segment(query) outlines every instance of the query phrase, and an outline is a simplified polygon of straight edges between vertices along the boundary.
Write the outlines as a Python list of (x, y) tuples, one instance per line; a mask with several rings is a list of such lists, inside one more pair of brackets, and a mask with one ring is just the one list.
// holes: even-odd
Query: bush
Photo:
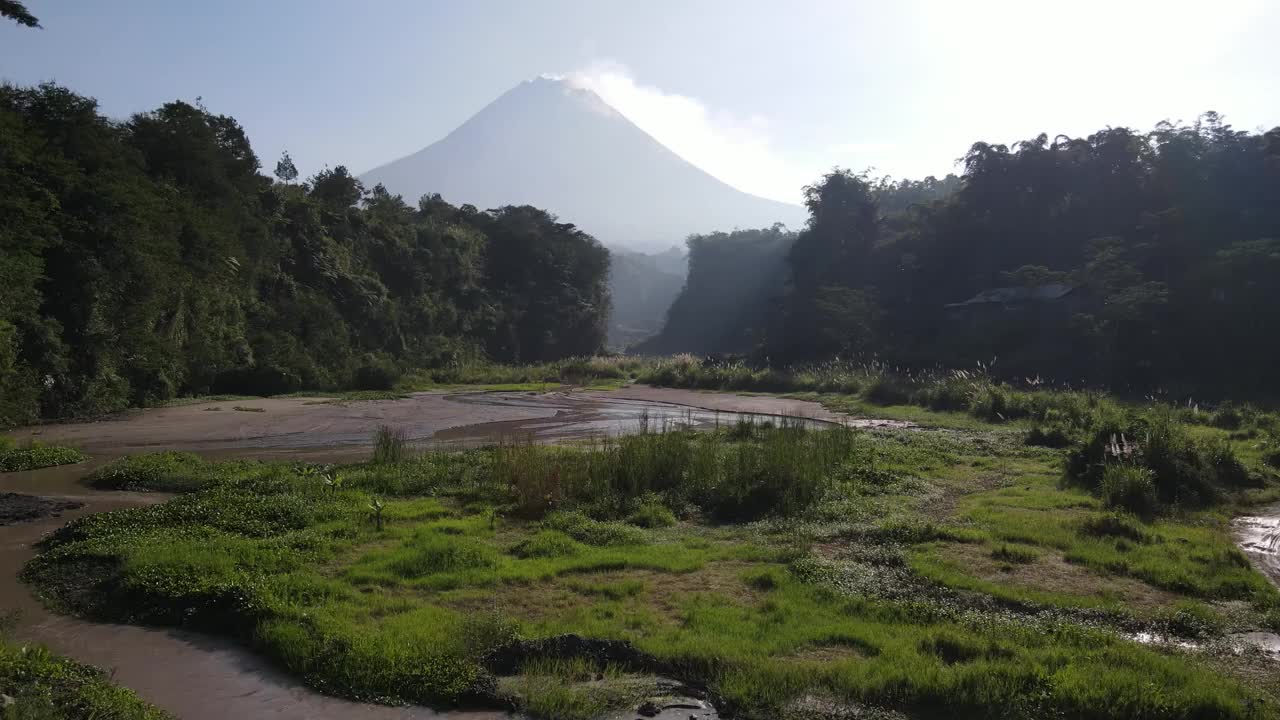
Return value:
[(149, 490), (179, 492), (194, 490), (207, 484), (204, 472), (205, 460), (190, 452), (165, 451), (127, 456), (96, 469), (86, 478), (90, 485), (102, 489), (125, 490)]
[(352, 382), (353, 390), (386, 391), (394, 389), (400, 379), (400, 371), (389, 362), (369, 361), (357, 368), (353, 374)]
[(908, 387), (901, 381), (889, 375), (880, 375), (868, 387), (865, 396), (867, 400), (879, 405), (899, 405), (908, 403), (911, 399), (911, 393)]
[(1120, 538), (1138, 543), (1150, 543), (1151, 537), (1133, 517), (1123, 514), (1113, 513), (1106, 515), (1087, 519), (1081, 526), (1081, 532), (1086, 535), (1098, 537), (1111, 537)]
[(377, 465), (386, 465), (400, 462), (406, 455), (407, 438), (404, 430), (383, 425), (375, 431), (373, 442), (374, 446), (373, 463)]
[(1100, 494), (1107, 507), (1126, 510), (1141, 516), (1149, 516), (1155, 513), (1159, 503), (1156, 493), (1153, 471), (1145, 467), (1122, 463), (1115, 463), (1106, 465), (1100, 488)]
[(212, 387), (213, 392), (217, 394), (231, 394), (267, 396), (294, 393), (303, 389), (304, 385), (302, 375), (292, 370), (272, 365), (261, 365), (248, 367), (236, 368), (222, 372), (215, 377)]
[[(1099, 422), (1088, 438), (1068, 455), (1067, 470), (1069, 477), (1110, 497), (1121, 498), (1116, 493), (1123, 487), (1138, 493), (1143, 483), (1136, 475), (1124, 479), (1122, 470), (1110, 471), (1110, 467), (1117, 464), (1144, 468), (1150, 472), (1146, 476), (1153, 484), (1156, 506), (1202, 507), (1218, 501), (1224, 490), (1249, 483), (1251, 478), (1247, 470), (1224, 441), (1195, 441), (1169, 412), (1156, 411), (1139, 416), (1112, 418)], [(1103, 488), (1106, 472), (1115, 472), (1110, 493)], [(1131, 496), (1130, 501), (1142, 502), (1139, 496)]]
[(637, 509), (628, 516), (626, 521), (630, 524), (646, 528), (670, 527), (676, 524), (676, 517), (670, 509), (655, 500), (651, 500), (641, 504)]
[(81, 462), (87, 459), (86, 455), (77, 449), (34, 442), (26, 446), (16, 447), (6, 450), (0, 449), (0, 472), (18, 472)]
[(633, 545), (646, 543), (644, 534), (636, 528), (616, 522), (605, 522), (594, 520), (579, 512), (556, 512), (547, 516), (543, 523), (545, 529), (558, 531), (588, 545), (601, 546)]
[(1062, 424), (1055, 423), (1050, 425), (1038, 425), (1028, 431), (1024, 442), (1028, 445), (1059, 449), (1068, 447), (1074, 443), (1074, 437), (1070, 430)]
[(53, 654), (43, 647), (27, 645), (20, 646), (0, 639), (0, 687), (7, 697), (0, 709), (0, 718), (7, 720), (49, 720), (99, 718), (115, 720), (169, 720), (171, 716), (139, 699), (132, 691), (112, 684), (110, 676), (101, 670)]
[(483, 543), (470, 538), (420, 531), (402, 552), (398, 553), (390, 565), (390, 569), (402, 577), (413, 578), (438, 573), (496, 567), (497, 559), (492, 549)]
[(543, 530), (512, 548), (511, 553), (518, 557), (524, 558), (547, 557), (567, 557), (579, 554), (583, 549), (583, 545), (562, 531), (556, 530)]

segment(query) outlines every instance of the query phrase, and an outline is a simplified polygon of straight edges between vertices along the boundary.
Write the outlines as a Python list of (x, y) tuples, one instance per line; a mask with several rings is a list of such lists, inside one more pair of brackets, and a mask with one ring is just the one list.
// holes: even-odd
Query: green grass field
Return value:
[[(1025, 445), (1026, 427), (916, 408), (914, 418), (944, 429), (855, 431), (744, 425), (706, 433), (653, 433), (563, 447), (521, 445), (409, 455), (389, 430), (378, 436), (379, 461), (333, 468), (292, 463), (210, 462), (180, 452), (130, 457), (98, 469), (90, 479), (96, 486), (185, 492), (165, 505), (87, 516), (53, 535), (24, 576), (60, 609), (114, 621), (188, 625), (231, 635), (324, 692), (361, 699), (446, 706), (513, 705), (541, 718), (589, 718), (637, 703), (665, 676), (704, 690), (726, 717), (802, 717), (816, 705), (827, 713), (899, 711), (913, 717), (1216, 718), (1276, 717), (1280, 694), (1272, 659), (1229, 649), (1229, 633), (1276, 627), (1280, 596), (1235, 550), (1226, 526), (1235, 509), (1274, 496), (1274, 476), (1249, 438), (1214, 428), (1194, 428), (1191, 449), (1227, 442), (1251, 474), (1249, 487), (1224, 487), (1211, 505), (1166, 508), (1146, 519), (1108, 507), (1099, 491), (1063, 476), (1069, 452)], [(616, 651), (570, 657), (529, 650), (570, 634), (610, 643)], [(1192, 647), (1134, 642), (1138, 631), (1195, 642)]]

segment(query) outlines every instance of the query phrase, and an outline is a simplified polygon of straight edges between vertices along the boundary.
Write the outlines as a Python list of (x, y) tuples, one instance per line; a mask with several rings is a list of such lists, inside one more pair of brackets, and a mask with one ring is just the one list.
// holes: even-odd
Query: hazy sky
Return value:
[(45, 29), (0, 24), (0, 78), (22, 84), (53, 80), (98, 99), (107, 115), (123, 118), (175, 98), (195, 99), (242, 122), (266, 168), (287, 148), (304, 174), (341, 163), (358, 173), (433, 143), (512, 85), (540, 74), (558, 75), (594, 89), (624, 114), (686, 158), (743, 191), (798, 202), (801, 187), (835, 164), (904, 178), (946, 173), (974, 140), (1009, 143), (1043, 133), (1081, 135), (1111, 124), (1147, 129), (1160, 119), (1191, 120), (1203, 110), (1216, 109), (1240, 129), (1280, 125), (1280, 0), (1220, 0), (1210, 3), (1175, 0), (910, 0), (774, 2), (687, 0), (483, 1), (193, 0), (24, 0)]

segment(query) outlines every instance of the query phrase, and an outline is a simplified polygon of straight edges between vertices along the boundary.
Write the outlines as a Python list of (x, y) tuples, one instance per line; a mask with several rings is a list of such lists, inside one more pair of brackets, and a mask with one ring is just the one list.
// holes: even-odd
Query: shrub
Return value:
[(583, 545), (575, 540), (567, 534), (558, 530), (543, 530), (512, 548), (511, 553), (522, 558), (553, 557), (566, 557), (576, 555), (582, 551)]
[(410, 578), (445, 572), (490, 568), (496, 565), (497, 559), (493, 550), (488, 546), (471, 538), (424, 531), (419, 531), (411, 541), (391, 560), (390, 569), (403, 577)]
[(676, 524), (676, 517), (670, 509), (655, 500), (651, 500), (643, 503), (627, 517), (627, 523), (646, 528), (669, 527)]
[(1226, 624), (1224, 618), (1217, 612), (1200, 602), (1184, 600), (1179, 602), (1170, 610), (1166, 610), (1159, 619), (1160, 624), (1170, 633), (1178, 636), (1198, 638), (1215, 636), (1221, 633)]
[(274, 365), (260, 365), (248, 367), (236, 368), (222, 372), (213, 380), (212, 391), (217, 394), (235, 394), (265, 396), (293, 393), (303, 389), (304, 383), (301, 374), (292, 370)]
[(384, 465), (398, 463), (406, 457), (406, 448), (407, 440), (405, 432), (401, 429), (383, 425), (375, 431), (373, 442), (374, 446), (373, 463), (377, 465)]
[(621, 523), (597, 521), (579, 512), (562, 512), (551, 513), (543, 522), (544, 529), (557, 530), (587, 545), (608, 546), (644, 544), (645, 540), (643, 532), (633, 527)]
[(1081, 526), (1081, 532), (1086, 535), (1098, 537), (1115, 537), (1139, 543), (1146, 543), (1150, 541), (1150, 536), (1132, 516), (1116, 513), (1112, 513), (1107, 515), (1092, 517), (1084, 521)]
[(0, 451), (0, 472), (11, 472), (31, 470), (48, 467), (81, 462), (88, 457), (77, 449), (34, 442), (28, 445)]
[(903, 382), (896, 378), (888, 375), (879, 375), (868, 387), (865, 396), (867, 400), (879, 405), (899, 405), (908, 403), (911, 399), (911, 394), (909, 389)]
[(1073, 444), (1074, 438), (1070, 430), (1063, 424), (1056, 423), (1048, 425), (1038, 425), (1028, 431), (1024, 442), (1028, 445), (1052, 448), (1065, 448)]
[(1142, 516), (1149, 516), (1155, 513), (1159, 503), (1157, 498), (1153, 471), (1145, 467), (1123, 463), (1114, 463), (1106, 465), (1100, 488), (1102, 498), (1107, 507), (1123, 509)]
[[(1140, 495), (1127, 496), (1134, 502), (1139, 502), (1143, 483), (1136, 475), (1122, 478), (1123, 470), (1109, 471), (1110, 466), (1118, 464), (1144, 468), (1150, 472), (1147, 476), (1154, 488), (1153, 498), (1158, 506), (1176, 505), (1198, 507), (1217, 502), (1223, 490), (1248, 483), (1252, 478), (1226, 442), (1217, 441), (1197, 442), (1169, 412), (1153, 412), (1139, 416), (1109, 418), (1098, 423), (1088, 438), (1068, 455), (1067, 470), (1069, 477), (1118, 500), (1122, 496), (1113, 494), (1124, 487)], [(1103, 488), (1106, 472), (1114, 472), (1109, 493)]]
[(393, 390), (400, 379), (400, 370), (392, 363), (369, 355), (362, 364), (353, 373), (352, 382), (353, 388), (357, 390), (382, 391)]
[(207, 484), (207, 476), (203, 473), (205, 462), (201, 457), (189, 452), (166, 451), (155, 453), (147, 453), (127, 456), (103, 466), (90, 473), (87, 480), (92, 486), (104, 489), (129, 490), (150, 490), (176, 492), (195, 490)]

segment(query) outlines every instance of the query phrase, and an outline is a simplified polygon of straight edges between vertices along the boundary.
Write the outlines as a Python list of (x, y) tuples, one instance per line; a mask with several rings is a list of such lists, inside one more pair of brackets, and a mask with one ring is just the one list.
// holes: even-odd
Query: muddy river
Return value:
[[(400, 400), (338, 403), (317, 398), (262, 399), (205, 403), (133, 413), (110, 420), (19, 429), (8, 435), (78, 446), (94, 457), (86, 463), (23, 473), (0, 474), (0, 493), (38, 495), (75, 506), (49, 518), (8, 522), (25, 514), (28, 502), (0, 523), (0, 608), (17, 611), (16, 640), (46, 644), (54, 651), (111, 671), (116, 681), (184, 720), (218, 720), (229, 717), (289, 720), (480, 719), (509, 717), (498, 712), (437, 712), (417, 707), (399, 708), (357, 703), (324, 696), (310, 690), (231, 642), (185, 631), (88, 622), (48, 612), (16, 578), (41, 537), (70, 520), (85, 514), (164, 501), (164, 495), (95, 491), (79, 482), (95, 466), (126, 453), (178, 448), (212, 456), (354, 461), (368, 454), (371, 435), (380, 424), (402, 429), (411, 441), (422, 446), (483, 444), (503, 440), (551, 442), (681, 426), (702, 428), (733, 424), (741, 420), (902, 427), (894, 421), (857, 420), (835, 415), (815, 403), (772, 397), (709, 393), (635, 386), (613, 392), (529, 393), (422, 393)], [(1280, 584), (1280, 507), (1273, 512), (1237, 520), (1234, 526), (1240, 546), (1259, 570)]]
[(88, 622), (48, 612), (16, 577), (33, 553), (33, 543), (69, 520), (90, 513), (161, 502), (164, 495), (95, 491), (79, 481), (95, 467), (123, 454), (162, 449), (185, 449), (213, 456), (355, 460), (368, 453), (369, 439), (380, 424), (403, 429), (411, 440), (421, 444), (479, 444), (504, 438), (548, 442), (676, 426), (711, 427), (745, 420), (817, 423), (846, 422), (813, 402), (635, 387), (613, 392), (416, 394), (403, 400), (341, 403), (301, 398), (206, 403), (140, 412), (105, 421), (23, 428), (9, 435), (77, 446), (94, 456), (90, 462), (30, 472), (0, 474), (0, 492), (40, 496), (80, 505), (54, 516), (0, 525), (0, 608), (18, 612), (17, 641), (43, 643), (54, 651), (112, 672), (115, 680), (184, 720), (219, 720), (230, 717), (290, 720), (475, 719), (508, 717), (497, 712), (435, 712), (425, 708), (398, 708), (349, 702), (315, 693), (230, 641), (185, 631)]

